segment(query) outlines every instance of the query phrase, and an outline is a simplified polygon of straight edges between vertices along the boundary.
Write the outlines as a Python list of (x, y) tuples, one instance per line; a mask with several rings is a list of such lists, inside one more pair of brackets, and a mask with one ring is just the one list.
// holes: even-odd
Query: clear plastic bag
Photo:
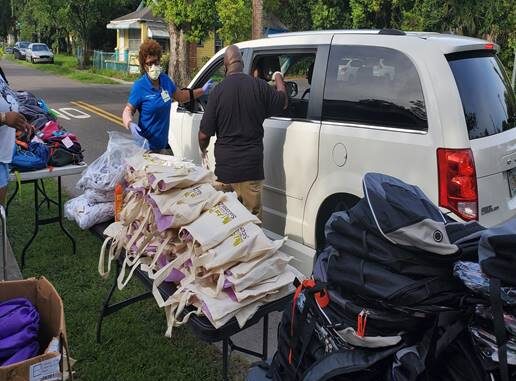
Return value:
[[(467, 287), (473, 291), (483, 295), (489, 298), (489, 278), (484, 274), (482, 272), (479, 264), (475, 262), (459, 261), (454, 264), (454, 275), (460, 279), (464, 284)], [(501, 297), (504, 302), (511, 305), (516, 305), (516, 288), (512, 287), (501, 287)]]
[(106, 152), (90, 164), (75, 187), (81, 190), (91, 189), (101, 191), (113, 191), (116, 184), (123, 180), (125, 164), (126, 159), (138, 153), (144, 152), (143, 148), (136, 144), (132, 136), (128, 134), (116, 131), (109, 131), (109, 141), (107, 147)]
[(111, 220), (114, 216), (114, 206), (113, 202), (96, 203), (89, 201), (85, 195), (81, 195), (68, 201), (64, 204), (64, 213), (66, 218), (72, 221), (75, 221), (80, 228), (84, 230), (88, 229), (97, 224), (100, 223)]

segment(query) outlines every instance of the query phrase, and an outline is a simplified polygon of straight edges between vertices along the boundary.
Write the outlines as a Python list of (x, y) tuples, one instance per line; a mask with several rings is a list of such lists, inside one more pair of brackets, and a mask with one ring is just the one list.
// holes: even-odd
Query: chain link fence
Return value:
[(96, 70), (111, 70), (135, 74), (139, 73), (139, 69), (137, 57), (137, 53), (133, 53), (128, 51), (119, 52), (117, 51), (113, 52), (109, 52), (94, 50), (92, 57), (92, 67)]

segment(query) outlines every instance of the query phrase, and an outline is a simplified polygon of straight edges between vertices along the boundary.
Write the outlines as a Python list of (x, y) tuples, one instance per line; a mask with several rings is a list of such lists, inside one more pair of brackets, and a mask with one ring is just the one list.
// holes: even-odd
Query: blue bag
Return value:
[(49, 151), (48, 147), (44, 144), (35, 142), (31, 142), (27, 150), (23, 149), (17, 145), (13, 154), (11, 165), (11, 168), (22, 172), (31, 171), (42, 169), (47, 167), (47, 165), (49, 158)]

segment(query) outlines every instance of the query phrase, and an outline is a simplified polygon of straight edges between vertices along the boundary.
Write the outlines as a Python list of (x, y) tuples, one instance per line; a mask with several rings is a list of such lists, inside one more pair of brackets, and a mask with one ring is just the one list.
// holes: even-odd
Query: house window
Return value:
[(129, 29), (128, 32), (129, 39), (128, 47), (130, 51), (138, 51), (141, 43), (141, 30), (139, 29)]
[(204, 47), (204, 42), (201, 38), (197, 43), (197, 47), (201, 47), (200, 48)]

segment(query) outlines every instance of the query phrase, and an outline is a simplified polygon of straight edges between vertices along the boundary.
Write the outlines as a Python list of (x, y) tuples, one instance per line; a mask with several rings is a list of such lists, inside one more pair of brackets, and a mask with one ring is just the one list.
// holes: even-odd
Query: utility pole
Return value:
[(514, 51), (513, 72), (512, 73), (512, 84), (513, 90), (516, 90), (516, 56), (516, 48)]
[(262, 38), (263, 28), (263, 0), (253, 0), (252, 3), (252, 39), (257, 39)]

